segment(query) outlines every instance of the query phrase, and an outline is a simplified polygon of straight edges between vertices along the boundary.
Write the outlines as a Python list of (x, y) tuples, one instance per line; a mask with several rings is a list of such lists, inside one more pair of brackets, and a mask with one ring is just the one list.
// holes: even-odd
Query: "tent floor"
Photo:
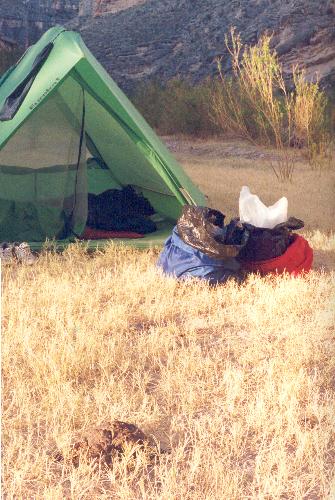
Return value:
[(81, 240), (70, 238), (63, 240), (58, 240), (47, 242), (28, 242), (32, 251), (38, 251), (44, 248), (48, 248), (48, 246), (54, 250), (61, 251), (67, 248), (71, 244), (75, 242), (79, 243), (89, 250), (103, 249), (104, 247), (112, 242), (118, 245), (119, 244), (140, 249), (145, 249), (155, 247), (162, 247), (165, 241), (170, 235), (175, 224), (165, 221), (163, 222), (157, 223), (157, 231), (146, 235), (142, 238), (134, 239), (125, 239), (119, 238), (95, 240)]

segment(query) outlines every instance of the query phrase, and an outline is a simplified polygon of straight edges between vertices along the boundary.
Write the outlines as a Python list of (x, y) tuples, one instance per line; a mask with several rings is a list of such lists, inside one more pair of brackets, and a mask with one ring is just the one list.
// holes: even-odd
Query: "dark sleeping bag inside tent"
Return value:
[(95, 228), (99, 230), (132, 232), (142, 234), (153, 233), (156, 229), (156, 224), (148, 218), (155, 213), (154, 209), (146, 198), (140, 194), (137, 194), (135, 190), (132, 186), (127, 186), (121, 189), (111, 189), (96, 195), (97, 194), (88, 193), (88, 213), (87, 226), (91, 228)]
[(81, 239), (92, 240), (118, 238), (135, 239), (156, 231), (156, 224), (149, 217), (156, 212), (150, 203), (143, 195), (143, 194), (130, 185), (123, 187), (115, 180), (112, 173), (105, 163), (99, 157), (90, 157), (87, 162), (88, 188), (88, 212), (86, 226), (84, 232), (80, 235)]

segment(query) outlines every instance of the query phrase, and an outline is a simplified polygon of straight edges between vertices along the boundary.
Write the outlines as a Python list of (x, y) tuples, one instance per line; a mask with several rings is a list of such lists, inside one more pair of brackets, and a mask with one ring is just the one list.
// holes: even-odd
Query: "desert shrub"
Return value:
[(154, 127), (162, 134), (189, 134), (199, 136), (206, 136), (218, 132), (219, 128), (212, 118), (211, 113), (211, 98), (213, 83), (209, 79), (194, 86), (189, 82), (178, 79), (173, 79), (163, 85), (155, 81), (142, 85), (136, 90), (133, 100), (135, 104), (150, 124)]
[(326, 96), (319, 86), (319, 81), (312, 82), (306, 81), (304, 69), (293, 67), (293, 87), (289, 90), (285, 81), (283, 71), (277, 55), (270, 45), (271, 37), (266, 35), (262, 36), (257, 45), (251, 47), (243, 44), (239, 35), (232, 28), (230, 38), (226, 37), (226, 44), (232, 61), (233, 75), (228, 77), (223, 74), (220, 60), (218, 60), (219, 79), (211, 96), (214, 120), (223, 132), (231, 132), (238, 136), (259, 144), (274, 145), (278, 151), (277, 164), (272, 166), (277, 177), (283, 180), (292, 178), (294, 166), (294, 152), (289, 151), (288, 147), (304, 148), (311, 163), (322, 157), (328, 157), (332, 142), (332, 135), (328, 114), (329, 104)]

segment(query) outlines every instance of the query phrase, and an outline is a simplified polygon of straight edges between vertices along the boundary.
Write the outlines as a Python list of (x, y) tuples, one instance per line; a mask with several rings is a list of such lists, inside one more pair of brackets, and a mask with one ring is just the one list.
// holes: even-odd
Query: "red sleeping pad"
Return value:
[(80, 238), (84, 240), (94, 240), (105, 239), (120, 238), (133, 239), (142, 238), (145, 236), (139, 233), (122, 231), (112, 231), (95, 229), (95, 228), (86, 227)]
[(241, 264), (244, 269), (250, 272), (259, 273), (263, 275), (271, 273), (274, 274), (282, 274), (285, 272), (289, 273), (294, 276), (310, 271), (313, 261), (313, 251), (306, 240), (302, 236), (294, 234), (294, 241), (290, 244), (285, 253), (280, 256), (273, 259), (262, 261), (247, 261), (241, 260)]

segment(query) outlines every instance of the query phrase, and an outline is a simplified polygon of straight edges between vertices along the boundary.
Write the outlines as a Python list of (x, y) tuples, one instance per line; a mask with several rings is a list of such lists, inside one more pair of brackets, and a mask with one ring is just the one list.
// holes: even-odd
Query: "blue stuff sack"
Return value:
[(240, 270), (240, 265), (234, 257), (229, 257), (222, 259), (210, 257), (201, 251), (184, 242), (178, 235), (177, 225), (173, 230), (172, 234), (166, 241), (157, 264), (165, 274), (176, 278), (183, 279), (192, 277), (206, 280), (209, 284), (214, 285), (224, 283), (229, 279), (233, 278), (239, 282), (243, 281), (243, 274)]

